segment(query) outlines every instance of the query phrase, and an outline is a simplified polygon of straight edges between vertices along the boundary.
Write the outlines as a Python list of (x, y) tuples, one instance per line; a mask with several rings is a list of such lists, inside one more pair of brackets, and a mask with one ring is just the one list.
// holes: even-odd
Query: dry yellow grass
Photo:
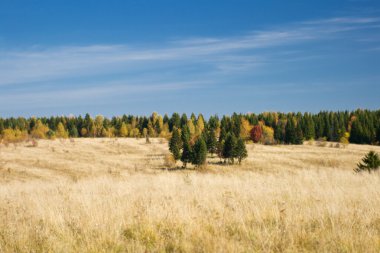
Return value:
[(380, 175), (376, 173), (358, 175), (353, 173), (353, 169), (362, 156), (371, 149), (380, 152), (380, 147), (350, 145), (345, 148), (318, 147), (313, 145), (293, 146), (276, 146), (248, 145), (249, 157), (242, 166), (225, 167), (217, 164), (218, 158), (208, 159), (212, 162), (205, 171), (183, 170), (164, 170), (164, 156), (168, 154), (167, 144), (155, 138), (150, 145), (145, 144), (145, 140), (125, 139), (75, 139), (75, 141), (39, 141), (38, 147), (28, 147), (25, 143), (14, 146), (0, 146), (0, 252), (310, 252), (380, 252)]

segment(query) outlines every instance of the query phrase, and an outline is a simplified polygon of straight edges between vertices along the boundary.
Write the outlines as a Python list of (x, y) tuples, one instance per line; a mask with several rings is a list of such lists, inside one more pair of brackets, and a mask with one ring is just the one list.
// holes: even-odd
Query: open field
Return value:
[(37, 148), (26, 144), (0, 146), (0, 252), (258, 252), (380, 252), (380, 174), (356, 174), (352, 171), (363, 155), (371, 149), (380, 152), (380, 147), (361, 145), (350, 145), (345, 148), (321, 147), (306, 144), (302, 146), (278, 146), (248, 145), (249, 156), (242, 166), (225, 166), (218, 164), (219, 158), (210, 158), (208, 168), (202, 171), (188, 170), (167, 170), (164, 164), (164, 156), (168, 153), (166, 140), (153, 139), (151, 144), (145, 144), (145, 140), (127, 139), (98, 139), (39, 141)]

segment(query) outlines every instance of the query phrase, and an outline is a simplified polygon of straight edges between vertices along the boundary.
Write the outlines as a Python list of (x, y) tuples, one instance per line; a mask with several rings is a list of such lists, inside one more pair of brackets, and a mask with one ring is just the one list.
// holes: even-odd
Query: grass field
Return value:
[(380, 153), (380, 147), (361, 145), (350, 145), (346, 148), (324, 147), (306, 144), (302, 146), (278, 146), (248, 145), (249, 157), (241, 166), (222, 166), (217, 158), (208, 158), (209, 164), (207, 169), (201, 171), (176, 169), (168, 170), (163, 159), (169, 153), (165, 140), (153, 139), (151, 144), (145, 144), (145, 140), (127, 139), (77, 139), (72, 140), (39, 141), (37, 148), (27, 144), (0, 146), (0, 252), (325, 252), (380, 252), (380, 173), (354, 174), (353, 170), (363, 155), (372, 149)]

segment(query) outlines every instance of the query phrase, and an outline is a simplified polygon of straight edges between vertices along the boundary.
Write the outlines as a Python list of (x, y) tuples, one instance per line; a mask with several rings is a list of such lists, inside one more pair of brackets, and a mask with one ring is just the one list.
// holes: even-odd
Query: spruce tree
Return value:
[(213, 157), (213, 154), (217, 152), (217, 140), (216, 135), (214, 129), (210, 129), (207, 136), (207, 147), (209, 154), (210, 152)]
[(380, 166), (380, 159), (378, 154), (373, 151), (370, 151), (370, 152), (366, 154), (364, 158), (362, 159), (362, 163), (358, 163), (357, 166), (357, 167), (354, 171), (358, 172), (365, 171), (371, 172), (372, 171), (377, 170)]
[(186, 168), (188, 163), (192, 161), (192, 154), (193, 154), (191, 145), (190, 144), (190, 134), (189, 129), (185, 124), (182, 130), (181, 137), (183, 150), (182, 151), (181, 160), (183, 164), (183, 167)]
[(181, 157), (181, 151), (180, 153), (181, 147), (182, 145), (181, 140), (178, 129), (176, 127), (172, 129), (174, 130), (173, 131), (172, 136), (169, 142), (169, 149), (172, 154), (175, 161), (179, 160)]
[(234, 159), (236, 146), (236, 139), (234, 135), (230, 133), (228, 133), (224, 143), (223, 149), (222, 156), (233, 164), (234, 163)]
[(292, 118), (288, 118), (287, 123), (285, 129), (285, 143), (290, 144), (292, 144), (296, 142), (296, 133), (294, 123)]
[(243, 139), (241, 138), (239, 138), (237, 142), (236, 148), (234, 154), (234, 156), (238, 159), (238, 163), (241, 164), (242, 160), (246, 158), (248, 155), (245, 143)]
[(303, 144), (303, 135), (302, 130), (300, 124), (301, 123), (298, 123), (296, 128), (295, 131), (295, 135), (294, 144), (301, 145), (299, 144)]
[(192, 163), (198, 167), (204, 164), (205, 164), (207, 155), (207, 147), (206, 143), (203, 138), (204, 137), (199, 137), (194, 146), (193, 156)]

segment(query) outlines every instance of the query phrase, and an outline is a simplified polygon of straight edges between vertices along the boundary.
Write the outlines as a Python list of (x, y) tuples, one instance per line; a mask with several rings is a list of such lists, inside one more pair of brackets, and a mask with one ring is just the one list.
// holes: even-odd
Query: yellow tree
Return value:
[(103, 125), (104, 117), (101, 115), (97, 115), (95, 118), (95, 123), (94, 121), (95, 127), (95, 133), (94, 137), (95, 135), (98, 136), (102, 136), (103, 130)]
[(274, 132), (273, 128), (268, 126), (262, 125), (263, 134), (262, 137), (262, 143), (267, 144), (273, 144), (274, 142)]
[(190, 135), (191, 139), (195, 134), (195, 127), (192, 120), (190, 120), (192, 119), (188, 120), (187, 125), (189, 129), (189, 130), (191, 137)]
[(201, 135), (205, 127), (204, 122), (204, 120), (202, 114), (199, 114), (197, 121), (196, 131), (196, 135), (199, 136)]
[(46, 138), (46, 134), (50, 131), (49, 130), (48, 126), (47, 126), (40, 121), (42, 120), (38, 120), (35, 125), (31, 132), (31, 136), (35, 138), (43, 139)]
[(246, 140), (250, 138), (250, 133), (252, 129), (252, 127), (247, 119), (243, 118), (241, 120), (240, 133), (240, 137), (245, 140)]
[(58, 138), (68, 138), (68, 133), (65, 129), (64, 124), (63, 126), (62, 122), (59, 122), (58, 127), (57, 125), (56, 136)]
[(119, 136), (122, 137), (127, 137), (128, 135), (128, 129), (125, 123), (123, 122), (121, 125), (119, 132)]

